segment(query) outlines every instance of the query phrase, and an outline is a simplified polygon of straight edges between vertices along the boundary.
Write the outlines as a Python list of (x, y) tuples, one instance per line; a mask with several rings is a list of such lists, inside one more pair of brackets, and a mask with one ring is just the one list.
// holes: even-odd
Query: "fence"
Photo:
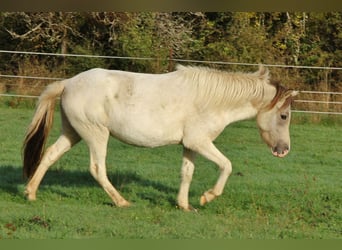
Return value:
[[(300, 90), (301, 95), (300, 99), (295, 100), (295, 105), (293, 112), (317, 114), (342, 115), (342, 92), (316, 91), (304, 90)], [(31, 55), (48, 56), (76, 57), (93, 58), (119, 59), (124, 60), (158, 60), (155, 58), (132, 57), (110, 56), (84, 55), (76, 54), (68, 54), (48, 53), (38, 52), (16, 51), (0, 50), (0, 53), (21, 54)], [(179, 62), (206, 64), (238, 65), (243, 66), (256, 66), (259, 64), (249, 63), (226, 62), (216, 61), (206, 61), (182, 59), (178, 59), (173, 58), (168, 61)], [(309, 66), (287, 65), (264, 64), (268, 67), (289, 68), (311, 69), (324, 70), (342, 70), (340, 67), (325, 67)], [(16, 75), (4, 74), (0, 74), (0, 78), (16, 78), (21, 80), (24, 79), (47, 80), (52, 81), (64, 79), (63, 78), (39, 76)], [(4, 93), (0, 93), (0, 97), (27, 98), (37, 98), (37, 95), (24, 95)], [(295, 107), (299, 105), (299, 109)]]

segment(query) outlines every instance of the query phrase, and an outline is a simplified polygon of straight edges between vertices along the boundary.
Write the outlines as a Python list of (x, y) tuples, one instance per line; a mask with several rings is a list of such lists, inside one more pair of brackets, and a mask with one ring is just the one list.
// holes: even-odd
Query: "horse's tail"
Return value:
[(56, 82), (48, 86), (45, 90), (40, 96), (37, 105), (36, 110), (30, 125), (29, 125), (23, 144), (23, 174), (25, 178), (31, 178), (35, 172), (42, 158), (44, 151), (45, 146), (49, 132), (51, 129), (53, 121), (54, 110), (57, 98), (61, 95), (64, 89), (64, 84), (61, 80), (61, 82)]

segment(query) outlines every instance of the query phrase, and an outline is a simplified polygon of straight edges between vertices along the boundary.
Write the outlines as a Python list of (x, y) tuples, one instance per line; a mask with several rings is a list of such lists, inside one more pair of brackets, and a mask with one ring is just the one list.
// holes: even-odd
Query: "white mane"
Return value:
[(204, 67), (196, 67), (177, 65), (177, 71), (184, 76), (189, 84), (193, 85), (195, 98), (200, 105), (239, 105), (239, 103), (257, 99), (261, 100), (264, 95), (264, 89), (267, 84), (268, 86), (269, 78), (269, 71), (261, 65), (260, 66), (258, 71), (253, 73), (232, 73)]

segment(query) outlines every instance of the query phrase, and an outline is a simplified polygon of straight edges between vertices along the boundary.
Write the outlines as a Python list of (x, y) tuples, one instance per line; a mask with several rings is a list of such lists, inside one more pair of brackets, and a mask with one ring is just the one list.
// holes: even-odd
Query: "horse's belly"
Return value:
[(114, 119), (109, 128), (111, 135), (126, 143), (139, 146), (148, 147), (156, 147), (171, 144), (177, 144), (181, 142), (183, 133), (181, 123), (173, 121), (168, 123), (168, 122), (162, 119), (158, 121), (153, 121), (153, 119), (143, 119), (127, 118), (122, 119)]

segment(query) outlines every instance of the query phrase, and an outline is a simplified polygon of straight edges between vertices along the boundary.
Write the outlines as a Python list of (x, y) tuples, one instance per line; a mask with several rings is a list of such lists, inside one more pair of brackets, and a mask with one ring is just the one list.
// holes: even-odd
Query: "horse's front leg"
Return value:
[[(213, 188), (208, 190), (209, 191), (204, 192), (200, 199), (200, 204), (203, 205), (211, 201), (222, 194), (223, 190), (228, 178), (232, 171), (232, 167), (231, 163), (215, 146), (211, 141), (207, 141), (206, 143), (202, 143), (201, 145), (196, 145), (195, 151), (217, 164), (220, 169), (220, 175), (216, 183)], [(204, 142), (206, 141), (201, 141)]]
[(189, 190), (194, 170), (194, 161), (196, 154), (196, 153), (184, 147), (183, 150), (183, 159), (181, 171), (181, 183), (178, 195), (178, 206), (182, 209), (186, 211), (189, 211), (194, 210), (189, 203), (188, 198)]

